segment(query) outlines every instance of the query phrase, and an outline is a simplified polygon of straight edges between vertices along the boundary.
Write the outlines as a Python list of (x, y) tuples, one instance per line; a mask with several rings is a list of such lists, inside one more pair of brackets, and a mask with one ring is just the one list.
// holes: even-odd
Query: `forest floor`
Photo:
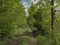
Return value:
[[(30, 30), (29, 33), (30, 31), (29, 38), (29, 45), (38, 45), (36, 38), (33, 36), (33, 32), (32, 34)], [(21, 36), (22, 36), (22, 33), (19, 33), (21, 34), (17, 34), (19, 35), (15, 37), (15, 38), (10, 45), (19, 45), (19, 41)]]

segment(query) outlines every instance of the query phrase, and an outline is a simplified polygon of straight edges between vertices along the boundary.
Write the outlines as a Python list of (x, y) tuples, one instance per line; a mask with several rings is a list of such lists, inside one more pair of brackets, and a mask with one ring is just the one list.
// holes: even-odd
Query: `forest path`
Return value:
[[(36, 38), (34, 37), (32, 31), (30, 29), (29, 34), (29, 42), (30, 44), (28, 45), (38, 45)], [(16, 37), (12, 42), (10, 45), (18, 45), (19, 43), (20, 37), (24, 35), (21, 35), (24, 33), (20, 33), (20, 35), (19, 33), (17, 37), (16, 35)]]
[(30, 37), (30, 44), (33, 45), (38, 45), (38, 44), (35, 38), (34, 37)]

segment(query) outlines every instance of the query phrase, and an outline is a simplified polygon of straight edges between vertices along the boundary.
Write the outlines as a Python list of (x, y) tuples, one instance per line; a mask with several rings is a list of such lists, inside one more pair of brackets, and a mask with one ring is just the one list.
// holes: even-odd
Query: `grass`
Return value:
[(0, 45), (9, 45), (13, 39), (8, 39), (6, 40), (0, 41)]
[(30, 45), (29, 37), (27, 36), (24, 36), (20, 37), (20, 39), (18, 45)]

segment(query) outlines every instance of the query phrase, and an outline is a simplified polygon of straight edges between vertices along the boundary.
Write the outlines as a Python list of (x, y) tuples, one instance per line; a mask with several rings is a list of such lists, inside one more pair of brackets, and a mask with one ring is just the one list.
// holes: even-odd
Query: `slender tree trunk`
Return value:
[(54, 4), (54, 0), (52, 0), (51, 3), (52, 8), (51, 9), (51, 25), (53, 31), (54, 28), (54, 7), (53, 9)]
[(52, 34), (52, 41), (53, 39), (52, 45), (56, 45), (56, 41), (54, 31), (54, 18), (55, 12), (53, 7), (54, 5), (54, 0), (51, 0), (51, 7), (52, 5), (51, 12), (51, 22)]

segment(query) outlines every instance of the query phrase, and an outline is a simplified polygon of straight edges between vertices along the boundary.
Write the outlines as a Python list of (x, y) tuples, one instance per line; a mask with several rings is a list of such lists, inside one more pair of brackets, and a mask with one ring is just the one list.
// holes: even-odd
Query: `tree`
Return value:
[[(57, 29), (60, 29), (58, 28), (59, 26), (57, 26), (58, 25), (57, 22), (59, 22), (59, 21), (56, 22), (54, 21), (55, 17), (57, 17), (58, 14), (57, 15), (55, 15), (55, 17), (53, 16), (54, 17), (54, 19), (52, 20), (52, 25), (54, 24), (54, 31), (53, 31), (53, 35), (55, 36), (53, 38), (54, 38), (54, 40), (52, 40), (52, 28), (51, 28), (52, 26), (51, 26), (51, 19), (52, 17), (51, 17), (51, 14), (52, 12), (51, 11), (52, 8), (56, 8), (57, 7), (57, 5), (56, 6), (51, 6), (51, 1), (48, 0), (44, 0), (44, 1), (41, 0), (37, 3), (37, 5), (34, 6), (38, 6), (39, 7), (39, 9), (38, 8), (33, 7), (34, 5), (30, 8), (29, 16), (32, 16), (30, 17), (30, 20), (32, 20), (31, 22), (28, 23), (31, 23), (31, 26), (36, 28), (35, 30), (37, 30), (38, 29), (38, 31), (36, 31), (36, 33), (34, 32), (35, 33), (34, 35), (37, 34), (38, 35), (37, 33), (39, 33), (39, 35), (46, 34), (43, 36), (48, 37), (48, 39), (51, 39), (52, 40), (52, 42), (54, 41), (54, 43), (55, 45), (58, 45), (58, 43), (59, 42), (57, 38), (58, 38), (57, 35), (60, 35), (56, 33), (60, 32), (60, 31), (57, 31)], [(33, 17), (32, 19), (31, 17)], [(41, 32), (39, 32), (40, 30)], [(42, 34), (40, 34), (40, 33), (42, 33)], [(59, 20), (59, 19), (56, 19)], [(59, 6), (59, 4), (58, 5)], [(35, 11), (35, 10), (37, 10)], [(52, 15), (54, 15), (52, 14)], [(32, 22), (34, 22), (32, 23)], [(53, 22), (55, 22), (53, 23)], [(34, 26), (34, 25), (36, 25)], [(51, 43), (53, 45), (52, 43)], [(58, 0), (57, 0), (58, 1)], [(56, 13), (55, 13), (56, 14)], [(29, 17), (28, 17), (29, 18)], [(34, 20), (34, 21), (33, 20)]]
[[(0, 2), (0, 39), (9, 38), (7, 37), (11, 37), (17, 32), (15, 30), (19, 24), (21, 23), (22, 25), (26, 24), (25, 17), (25, 13), (22, 3), (21, 4), (20, 0), (0, 0), (1, 4)], [(22, 22), (23, 21), (25, 22)], [(18, 30), (17, 29), (17, 31), (18, 31)], [(19, 23), (19, 22), (20, 22), (20, 23)]]
[(34, 31), (33, 32), (35, 36), (40, 35), (38, 34), (44, 35), (48, 32), (45, 32), (45, 31), (42, 26), (42, 24), (41, 26), (43, 12), (41, 11), (43, 11), (42, 7), (38, 8), (37, 5), (33, 5), (33, 3), (29, 9), (29, 15), (28, 20), (29, 26), (32, 28), (36, 28), (32, 30)]

